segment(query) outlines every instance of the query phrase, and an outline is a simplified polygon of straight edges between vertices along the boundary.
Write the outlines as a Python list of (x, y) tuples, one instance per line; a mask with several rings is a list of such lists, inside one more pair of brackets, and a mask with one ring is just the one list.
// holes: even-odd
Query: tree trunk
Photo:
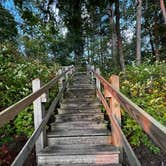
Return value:
[(155, 41), (154, 39), (155, 43), (155, 51), (156, 61), (160, 61), (159, 50), (159, 38), (158, 25), (157, 21), (158, 21), (157, 11), (155, 11), (154, 22), (155, 22), (154, 25), (154, 31)]
[(164, 24), (166, 24), (166, 11), (165, 7), (164, 0), (160, 0), (160, 7), (162, 11), (164, 20)]
[(138, 4), (137, 5), (137, 16), (136, 31), (136, 58), (137, 64), (138, 66), (141, 62), (141, 24), (142, 10), (142, 0), (137, 0)]
[(119, 57), (120, 66), (122, 71), (125, 71), (125, 65), (124, 56), (122, 44), (122, 39), (120, 31), (120, 15), (119, 4), (119, 0), (116, 0), (115, 4), (116, 16), (116, 26), (117, 40), (118, 51)]
[(111, 6), (109, 10), (110, 14), (109, 12), (110, 18), (110, 24), (112, 32), (112, 37), (111, 41), (112, 49), (112, 59), (114, 68), (117, 68), (118, 65), (117, 60), (117, 38), (115, 26), (114, 20), (113, 17), (114, 19), (114, 14), (112, 9)]
[(155, 50), (153, 41), (151, 32), (149, 30), (150, 43), (152, 51), (152, 53), (155, 57), (156, 55), (155, 54)]

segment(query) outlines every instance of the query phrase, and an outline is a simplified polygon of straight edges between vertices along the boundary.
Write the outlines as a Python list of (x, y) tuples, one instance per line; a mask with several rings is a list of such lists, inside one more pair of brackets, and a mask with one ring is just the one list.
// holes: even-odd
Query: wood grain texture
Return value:
[(166, 152), (166, 127), (161, 124), (151, 116), (138, 106), (129, 99), (119, 91), (112, 87), (113, 86), (109, 83), (102, 77), (96, 73), (94, 71), (95, 76), (99, 79), (103, 86), (107, 86), (107, 88), (110, 92), (113, 97), (114, 95), (114, 97), (129, 114), (132, 118), (136, 120), (136, 121), (142, 128), (153, 140), (162, 150)]
[(106, 101), (104, 97), (101, 92), (97, 91), (98, 96), (102, 103), (108, 114), (114, 130), (117, 140), (117, 142), (122, 143), (123, 145), (123, 147), (126, 153), (127, 158), (130, 164), (130, 165), (135, 166), (141, 166), (141, 165), (135, 154), (127, 140), (123, 132), (122, 131), (120, 126), (115, 117), (112, 113), (109, 112), (111, 112), (107, 102)]
[(44, 130), (47, 123), (49, 119), (56, 107), (58, 103), (62, 96), (67, 84), (67, 81), (64, 86), (60, 92), (59, 92), (57, 96), (53, 101), (48, 110), (48, 112), (45, 117), (42, 121), (37, 129), (36, 128), (32, 135), (24, 146), (23, 148), (17, 156), (15, 160), (14, 161), (11, 166), (19, 166), (23, 165), (24, 161), (25, 161), (32, 150), (34, 146), (36, 141), (40, 135), (43, 130)]
[[(35, 129), (37, 129), (45, 115), (45, 108), (43, 104), (42, 103), (42, 99), (41, 97), (43, 96), (40, 96), (40, 97), (33, 101), (33, 105), (34, 121), (34, 125)], [(37, 153), (43, 149), (46, 144), (46, 130), (43, 130), (37, 140), (35, 146), (36, 153)], [(33, 92), (34, 92), (40, 89), (41, 87), (41, 83), (40, 79), (36, 78), (38, 79), (33, 80), (32, 83), (32, 88)]]

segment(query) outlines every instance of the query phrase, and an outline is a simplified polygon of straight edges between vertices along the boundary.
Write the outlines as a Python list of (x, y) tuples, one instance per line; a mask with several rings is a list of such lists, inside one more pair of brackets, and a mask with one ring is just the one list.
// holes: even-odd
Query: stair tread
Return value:
[(84, 133), (91, 131), (92, 130), (96, 130), (101, 129), (102, 130), (106, 129), (107, 131), (107, 127), (103, 127), (105, 126), (98, 128), (100, 127), (95, 126), (97, 127), (87, 127), (89, 128), (85, 127), (73, 128), (69, 128), (66, 126), (61, 126), (63, 127), (58, 127), (52, 128), (51, 132), (59, 131), (63, 131), (64, 133), (64, 131), (68, 132), (72, 132), (73, 131), (77, 132), (81, 130), (84, 130), (86, 132)]
[(70, 145), (59, 145), (49, 146), (43, 149), (38, 155), (53, 155), (51, 156), (58, 155), (90, 155), (95, 155), (99, 153), (101, 155), (108, 155), (116, 153), (120, 153), (119, 149), (111, 145), (106, 144), (98, 145), (88, 145), (87, 147), (87, 144), (74, 144)]
[(88, 120), (97, 121), (99, 123), (105, 120), (104, 119), (101, 115), (101, 118), (100, 116), (96, 117), (98, 116), (94, 117), (96, 116), (88, 117), (83, 117), (79, 116), (75, 117), (67, 117), (63, 116), (65, 117), (56, 118), (56, 122), (65, 122), (76, 121), (80, 121), (80, 120), (84, 121), (82, 120), (87, 121), (87, 120), (90, 121)]
[(103, 116), (105, 115), (101, 112), (96, 112), (98, 113), (92, 112), (87, 112), (85, 109), (85, 112), (81, 112), (69, 113), (58, 114), (55, 116), (60, 117), (65, 116), (69, 117), (78, 116)]
[(101, 111), (100, 107), (100, 103), (96, 97), (96, 91), (95, 87), (91, 84), (89, 79), (85, 72), (83, 73), (77, 73), (73, 75), (72, 81), (69, 85), (64, 98), (60, 104), (60, 108), (58, 110), (59, 114), (55, 116), (55, 122), (51, 124), (51, 131), (47, 133), (47, 140), (48, 146), (38, 153), (37, 154), (38, 166), (45, 166), (43, 165), (52, 166), (98, 166), (96, 165), (105, 166), (122, 166), (119, 164), (119, 154), (120, 152), (118, 148), (112, 145), (111, 132), (107, 128), (108, 123), (104, 119), (104, 115)]
[[(94, 109), (95, 110), (90, 110), (86, 111), (88, 110), (73, 109), (58, 109), (58, 113), (59, 115), (62, 114), (68, 114), (66, 115), (70, 114), (74, 114), (87, 113), (94, 114), (101, 113), (101, 111)], [(104, 114), (103, 115), (104, 117)]]
[[(66, 108), (60, 108), (57, 110), (78, 110), (82, 111), (80, 110), (84, 111), (86, 109), (81, 107), (80, 108), (76, 107), (71, 108), (69, 107), (70, 108), (64, 107)], [(92, 110), (95, 111), (101, 112), (100, 108), (87, 108), (86, 110), (87, 112), (91, 112)]]
[(74, 136), (78, 136), (76, 137), (81, 136), (90, 136), (97, 135), (95, 136), (100, 135), (110, 135), (110, 131), (106, 129), (89, 129), (91, 130), (85, 129), (71, 130), (65, 129), (67, 130), (56, 130), (52, 131), (47, 134), (48, 136), (57, 137), (72, 136), (70, 137)]
[(104, 124), (104, 125), (108, 123), (107, 121), (102, 121), (100, 122), (88, 120), (86, 121), (84, 121), (80, 120), (82, 121), (78, 121), (66, 122), (54, 122), (51, 124), (60, 125), (71, 125), (69, 124), (74, 125), (81, 125), (85, 124), (85, 125), (90, 123), (91, 124)]
[(68, 87), (68, 89), (66, 90), (71, 91), (82, 91), (89, 90), (87, 91), (91, 90), (89, 91), (95, 91), (95, 88), (93, 87), (82, 87), (84, 86), (80, 87), (78, 84), (78, 87)]
[(84, 110), (91, 109), (96, 109), (100, 107), (100, 105), (93, 105), (87, 106), (89, 105), (85, 106), (87, 105), (84, 106), (84, 105), (73, 106), (75, 105), (71, 106), (73, 105), (67, 105), (65, 106), (65, 105), (60, 107), (63, 109), (80, 109)]
[(94, 94), (88, 95), (90, 94), (80, 94), (80, 92), (78, 96), (78, 94), (76, 95), (77, 94), (73, 95), (72, 93), (72, 95), (68, 93), (67, 92), (65, 98), (67, 96), (69, 98), (76, 99), (81, 100), (79, 99), (84, 99), (89, 98), (96, 99), (96, 95)]
[(88, 102), (89, 101), (85, 102), (81, 102), (77, 101), (76, 103), (68, 102), (62, 102), (61, 105), (67, 105), (65, 106), (70, 105), (77, 105), (75, 106), (80, 105), (84, 105), (82, 106), (86, 105), (84, 106), (98, 105), (102, 105), (100, 103), (96, 101), (97, 102), (90, 102), (92, 101)]
[(105, 121), (101, 121), (103, 122), (98, 123), (95, 121), (73, 121), (69, 122), (55, 122), (51, 123), (51, 126), (54, 131), (55, 128), (64, 129), (62, 128), (71, 129), (86, 129), (95, 128), (93, 129), (100, 128), (107, 128), (108, 123)]
[[(120, 164), (80, 164), (74, 163), (76, 164), (72, 163), (68, 163), (70, 164), (47, 164), (47, 166), (123, 166)], [(45, 166), (45, 164), (41, 165), (43, 164), (37, 166)]]
[[(76, 121), (85, 120), (83, 121), (89, 120), (104, 121), (104, 119), (103, 115), (87, 115), (83, 114), (79, 115), (80, 114), (71, 116), (69, 115), (68, 117), (67, 114), (58, 114), (60, 115), (56, 116), (56, 122), (63, 122)], [(62, 115), (64, 116), (59, 116)]]
[(101, 144), (110, 144), (112, 143), (112, 139), (111, 135), (107, 136), (109, 135), (97, 135), (99, 136), (93, 135), (95, 136), (76, 136), (70, 137), (72, 136), (58, 137), (47, 137), (48, 139), (48, 145), (54, 145), (59, 144), (57, 145), (64, 144), (62, 145), (69, 144), (88, 144), (88, 147), (90, 143), (91, 145), (94, 144), (98, 145)]
[(80, 98), (79, 100), (74, 98), (73, 100), (73, 98), (67, 99), (66, 98), (61, 102), (64, 103), (78, 103), (76, 102), (83, 103), (95, 103), (99, 101), (97, 99), (87, 98), (81, 98), (83, 99)]
[(87, 129), (85, 128), (89, 128), (92, 127), (90, 128), (97, 127), (106, 127), (107, 125), (107, 123), (93, 123), (95, 122), (92, 123), (91, 121), (87, 122), (85, 121), (81, 121), (81, 122), (80, 124), (80, 120), (79, 122), (72, 122), (74, 123), (70, 122), (66, 122), (62, 123), (64, 122), (59, 122), (57, 123), (55, 122), (50, 125), (52, 126), (62, 128), (63, 127), (70, 128), (74, 128), (72, 129), (77, 128), (75, 129), (80, 128), (82, 128), (80, 127)]

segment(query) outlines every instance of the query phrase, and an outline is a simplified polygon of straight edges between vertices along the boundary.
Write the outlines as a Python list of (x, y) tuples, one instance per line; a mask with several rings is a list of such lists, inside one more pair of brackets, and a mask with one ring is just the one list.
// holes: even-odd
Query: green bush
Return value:
[[(38, 61), (31, 61), (28, 59), (16, 55), (12, 55), (6, 52), (4, 51), (6, 50), (1, 50), (0, 53), (0, 76), (1, 74), (0, 81), (0, 110), (2, 110), (13, 104), (18, 101), (32, 92), (32, 80), (36, 78), (40, 78), (44, 84), (45, 83), (48, 82), (54, 76), (57, 71), (59, 67), (56, 63), (55, 65), (49, 67), (45, 65)], [(0, 144), (10, 141), (14, 133), (15, 134), (19, 134), (17, 135), (23, 134), (29, 137), (32, 134), (33, 130), (33, 121), (32, 106), (29, 106), (18, 115), (14, 120), (14, 121), (9, 124), (6, 125), (2, 128), (0, 128)]]
[[(166, 63), (162, 62), (164, 63), (152, 64), (154, 65), (148, 64), (143, 64), (139, 66), (128, 66), (125, 74), (123, 73), (120, 74), (121, 82), (120, 84), (122, 93), (126, 95), (130, 99), (139, 106), (152, 116), (161, 123), (161, 124), (166, 125), (166, 93), (165, 95), (166, 89)], [(137, 146), (138, 146), (142, 143), (148, 147), (152, 152), (157, 153), (159, 152), (159, 148), (155, 146), (152, 142), (136, 123), (133, 119), (132, 120), (124, 110), (123, 115), (123, 129), (125, 133), (125, 134), (132, 145)]]

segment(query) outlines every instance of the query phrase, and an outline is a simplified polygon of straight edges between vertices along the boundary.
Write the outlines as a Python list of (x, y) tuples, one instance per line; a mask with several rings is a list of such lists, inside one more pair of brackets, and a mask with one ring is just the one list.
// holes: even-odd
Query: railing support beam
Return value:
[[(101, 86), (100, 81), (96, 76), (96, 88), (99, 90), (97, 91), (101, 91)], [(96, 70), (96, 73), (100, 75), (100, 69), (98, 67)]]
[[(113, 95), (111, 95), (110, 98), (110, 109), (112, 116), (116, 117), (115, 118), (119, 124), (120, 127), (121, 125), (121, 116), (120, 103), (115, 99)], [(114, 145), (119, 148), (121, 152), (120, 155), (120, 160), (123, 160), (123, 145), (122, 138), (120, 136), (118, 132), (117, 134), (117, 130), (113, 123), (111, 123), (112, 137), (112, 141), (113, 145)], [(112, 75), (109, 80), (109, 81), (112, 86), (113, 87), (117, 90), (119, 90), (119, 76), (116, 75)]]
[[(58, 83), (59, 90), (60, 92), (63, 87), (64, 76), (60, 78), (58, 82)], [(63, 72), (63, 70), (61, 69), (60, 70), (59, 68), (58, 73), (60, 76)]]
[(91, 67), (91, 71), (92, 69), (91, 73), (91, 79), (93, 83), (94, 81), (94, 73), (92, 71), (96, 68), (94, 66), (93, 64)]
[[(41, 123), (44, 117), (45, 112), (45, 108), (43, 102), (46, 102), (47, 98), (46, 100), (46, 94), (43, 94), (43, 95), (39, 97), (33, 102), (34, 116), (34, 123), (35, 129), (37, 129)], [(43, 149), (45, 147), (46, 143), (46, 130), (43, 130), (40, 135), (37, 141), (36, 142), (36, 153), (37, 153)], [(36, 78), (38, 79), (33, 80), (32, 82), (32, 86), (33, 92), (34, 92), (40, 89), (41, 88), (41, 84), (40, 79)]]
[[(111, 95), (110, 102), (110, 107), (113, 115), (114, 115), (118, 122), (121, 127), (121, 116), (120, 105), (118, 101), (112, 96)], [(113, 87), (117, 90), (119, 91), (119, 76), (115, 75), (112, 75), (109, 80), (109, 81), (112, 86)]]

